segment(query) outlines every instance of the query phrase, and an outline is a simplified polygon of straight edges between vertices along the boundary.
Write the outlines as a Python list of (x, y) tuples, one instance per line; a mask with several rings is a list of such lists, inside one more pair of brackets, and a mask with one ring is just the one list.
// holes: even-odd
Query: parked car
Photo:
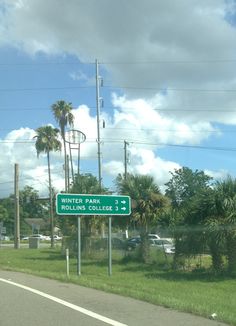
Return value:
[(46, 240), (46, 236), (45, 236), (41, 234), (34, 234), (28, 237), (31, 238), (36, 238), (42, 240)]
[(161, 239), (159, 235), (155, 234), (148, 234), (148, 238), (151, 239)]
[(150, 244), (152, 247), (156, 247), (161, 250), (162, 250), (167, 254), (174, 254), (175, 252), (175, 247), (172, 242), (171, 240), (167, 239), (152, 239), (150, 240)]
[(22, 236), (21, 240), (29, 240), (29, 236)]
[[(139, 244), (140, 246), (141, 240), (140, 236), (136, 236), (138, 237), (135, 237), (128, 239), (127, 244), (127, 250), (134, 250)], [(148, 238), (150, 241), (155, 240), (157, 240), (161, 238), (156, 234), (148, 234)]]
[(131, 238), (127, 240), (127, 244), (126, 249), (130, 251), (135, 249), (139, 244), (140, 246), (141, 240), (141, 238), (139, 237), (135, 237)]
[[(59, 241), (63, 240), (61, 239), (63, 238), (57, 235), (54, 235), (54, 240)], [(50, 238), (50, 237), (49, 236), (49, 238)]]
[(10, 241), (10, 237), (9, 236), (1, 235), (0, 236), (0, 240), (6, 241)]
[[(107, 237), (105, 238), (101, 238), (94, 241), (92, 243), (93, 248), (97, 250), (97, 249), (102, 250), (106, 250), (108, 247), (108, 239)], [(120, 250), (125, 249), (125, 241), (121, 239), (116, 237), (112, 237), (111, 241), (112, 249), (115, 249)]]

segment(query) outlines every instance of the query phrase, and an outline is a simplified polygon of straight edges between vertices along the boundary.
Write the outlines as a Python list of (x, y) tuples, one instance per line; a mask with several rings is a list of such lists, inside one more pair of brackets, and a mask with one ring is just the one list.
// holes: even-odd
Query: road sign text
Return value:
[(62, 215), (130, 215), (131, 211), (130, 204), (130, 196), (117, 196), (95, 195), (73, 194), (57, 194), (56, 206), (57, 214)]

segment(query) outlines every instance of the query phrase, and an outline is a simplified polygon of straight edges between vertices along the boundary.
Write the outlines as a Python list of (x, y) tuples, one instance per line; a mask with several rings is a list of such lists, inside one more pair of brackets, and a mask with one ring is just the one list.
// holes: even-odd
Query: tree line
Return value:
[[(175, 243), (175, 252), (173, 262), (173, 268), (180, 268), (188, 257), (194, 256), (207, 251), (212, 259), (212, 269), (218, 273), (226, 270), (230, 273), (236, 273), (236, 180), (229, 176), (225, 180), (217, 181), (198, 169), (194, 171), (187, 167), (183, 167), (171, 173), (171, 178), (165, 185), (165, 193), (161, 192), (153, 177), (148, 175), (119, 174), (115, 181), (116, 193), (130, 196), (132, 200), (132, 212), (130, 216), (117, 219), (115, 223), (122, 229), (129, 229), (131, 225), (136, 225), (139, 231), (141, 239), (140, 258), (143, 262), (147, 262), (149, 257), (148, 233), (154, 230), (165, 230)], [(60, 129), (48, 125), (36, 128), (35, 145), (37, 156), (46, 152), (48, 168), (49, 194), (49, 201), (43, 202), (39, 200), (38, 192), (27, 185), (20, 193), (20, 202), (22, 221), (28, 217), (42, 217), (49, 222), (51, 237), (51, 247), (55, 246), (53, 234), (55, 225), (59, 225), (64, 235), (71, 235), (76, 229), (76, 223), (70, 218), (57, 218), (54, 211), (55, 193), (51, 180), (50, 152), (64, 150), (65, 186), (65, 191), (73, 193), (89, 194), (112, 194), (109, 189), (101, 186), (96, 177), (91, 174), (76, 174), (70, 185), (68, 181), (67, 157), (65, 139), (65, 131), (68, 126), (73, 127), (74, 118), (72, 112), (72, 104), (64, 101), (59, 101), (52, 105), (52, 111)], [(13, 230), (14, 206), (14, 194), (0, 200), (0, 220), (9, 225), (9, 230)], [(83, 227), (88, 237), (102, 230), (105, 222), (104, 218), (94, 217), (83, 219)]]

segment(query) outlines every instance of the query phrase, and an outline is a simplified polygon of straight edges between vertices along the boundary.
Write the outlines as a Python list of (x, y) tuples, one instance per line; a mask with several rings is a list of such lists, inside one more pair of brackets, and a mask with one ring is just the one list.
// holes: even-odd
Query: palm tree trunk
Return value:
[(236, 273), (236, 236), (234, 234), (227, 236), (227, 251), (228, 267), (228, 271), (231, 273)]
[(48, 170), (49, 187), (49, 191), (50, 211), (50, 222), (51, 240), (51, 248), (54, 248), (54, 228), (53, 211), (53, 205), (52, 192), (51, 175), (50, 162), (50, 158), (49, 151), (47, 152)]
[(142, 262), (147, 263), (149, 261), (150, 255), (150, 251), (148, 237), (148, 229), (147, 225), (141, 225), (141, 230), (140, 235), (141, 239), (140, 250), (140, 257)]
[(217, 272), (217, 273), (222, 271), (223, 267), (223, 259), (221, 251), (219, 246), (215, 240), (215, 238), (213, 234), (211, 241), (210, 239), (209, 246), (210, 250), (212, 259), (212, 266), (214, 271)]

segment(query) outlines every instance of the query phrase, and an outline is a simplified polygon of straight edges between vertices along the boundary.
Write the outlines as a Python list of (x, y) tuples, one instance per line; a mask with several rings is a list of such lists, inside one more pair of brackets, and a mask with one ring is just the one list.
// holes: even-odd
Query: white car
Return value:
[(36, 238), (42, 240), (46, 240), (46, 236), (45, 236), (41, 234), (34, 234), (32, 235), (28, 238)]
[(58, 241), (62, 240), (62, 237), (58, 236), (59, 235), (54, 235), (54, 240)]
[(175, 247), (172, 242), (171, 240), (167, 239), (163, 239), (159, 238), (161, 239), (152, 239), (150, 240), (150, 244), (152, 247), (156, 247), (161, 250), (162, 250), (167, 254), (174, 254), (175, 252)]
[(159, 235), (155, 234), (148, 234), (148, 236), (149, 240), (154, 239), (161, 239)]

